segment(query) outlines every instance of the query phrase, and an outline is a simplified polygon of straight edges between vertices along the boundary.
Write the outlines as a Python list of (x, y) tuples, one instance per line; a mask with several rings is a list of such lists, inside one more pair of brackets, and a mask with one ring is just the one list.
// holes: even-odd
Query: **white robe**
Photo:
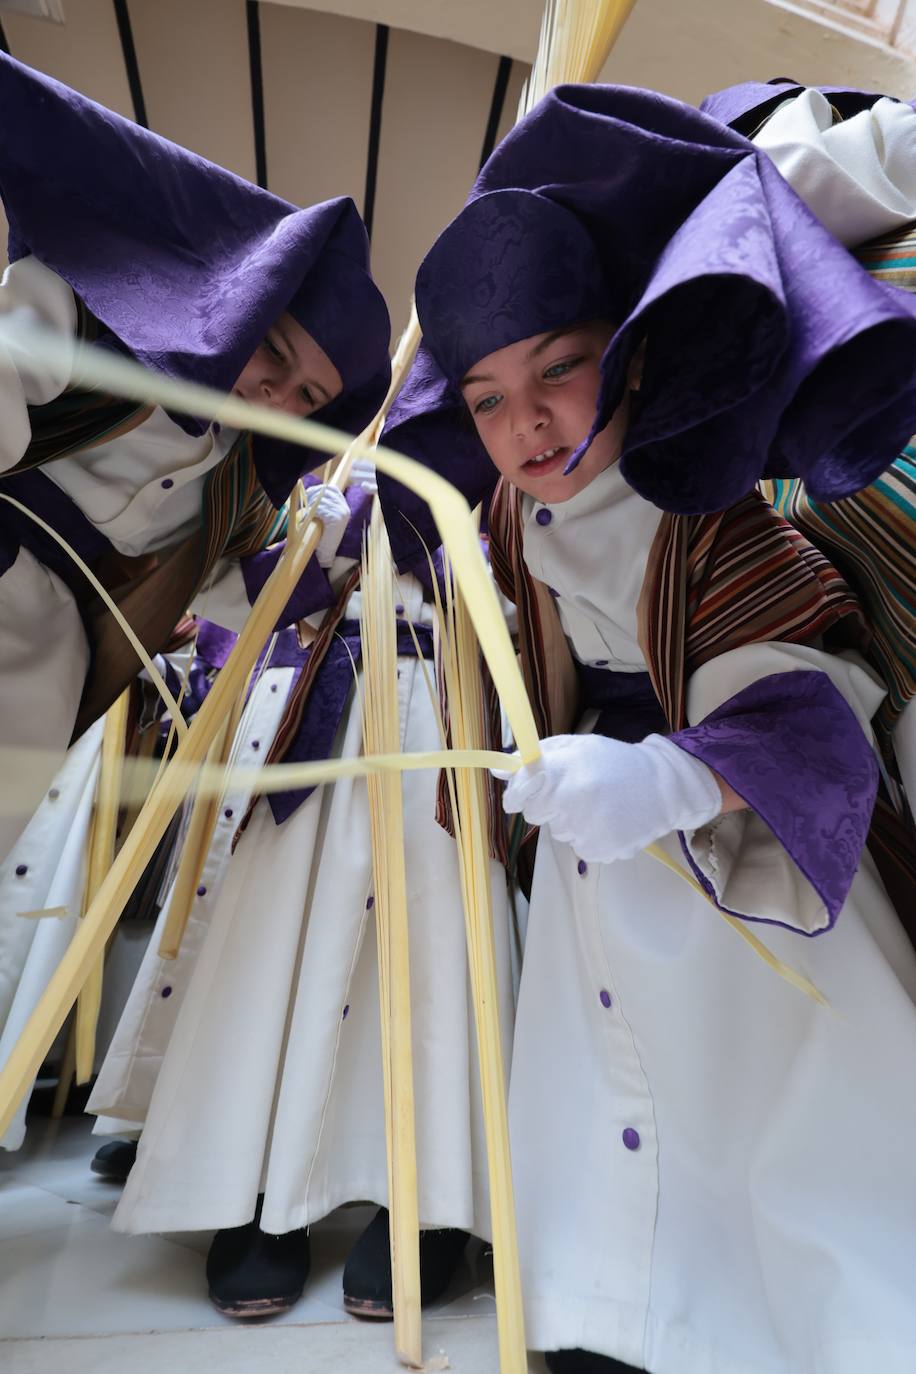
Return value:
[[(348, 1200), (388, 1201), (367, 791), (364, 780), (356, 778), (319, 789), (279, 828), (265, 803), (259, 804), (225, 873), (152, 1094), (135, 1164), (112, 1224), (129, 1233), (242, 1225), (253, 1217), (258, 1192), (265, 1193), (261, 1225), (274, 1234), (308, 1225)], [(403, 776), (407, 867), (420, 1215), (423, 1225), (461, 1227), (484, 1237), (490, 1233), (484, 1136), (455, 844), (434, 821), (436, 773), (425, 770)], [(418, 664), (401, 658), (398, 688), (404, 750), (438, 748), (436, 720)], [(513, 1007), (508, 896), (502, 869), (491, 865), (504, 1049), (510, 1051)], [(361, 752), (360, 714), (351, 702), (339, 733), (335, 752), (348, 757)], [(418, 583), (405, 577), (399, 588), (409, 616), (429, 619)], [(103, 1101), (97, 1088), (92, 1108), (123, 1115), (123, 1101)], [(358, 593), (347, 613), (358, 614)]]
[[(170, 911), (171, 893), (166, 898), (87, 1105), (87, 1111), (99, 1114), (94, 1129), (98, 1134), (137, 1134), (144, 1123), (166, 1049), (229, 868), (233, 838), (250, 800), (250, 790), (237, 789), (221, 799), (221, 812), (208, 850), (177, 957), (165, 960), (158, 955), (159, 944)], [(243, 714), (231, 755), (233, 765), (254, 769), (264, 760), (280, 724), (294, 669), (269, 667), (259, 676)]]
[[(86, 852), (98, 771), (104, 720), (97, 721), (70, 750), (52, 788), (0, 868), (0, 1067), (4, 1064), (74, 934), (83, 906)], [(0, 1149), (19, 1149), (25, 1136), (26, 1093), (8, 1130), (0, 1140)], [(60, 915), (35, 916), (26, 914), (63, 908)]]
[[(866, 855), (835, 929), (811, 940), (768, 924), (753, 929), (775, 954), (808, 975), (831, 1002), (828, 1011), (778, 978), (683, 879), (646, 855), (610, 865), (580, 865), (572, 848), (542, 831), (538, 849), (515, 1033), (510, 1112), (528, 1343), (538, 1349), (583, 1347), (659, 1374), (900, 1374), (916, 1369), (916, 1155), (916, 1096), (907, 1089), (916, 1059), (916, 959)], [(631, 606), (616, 591), (605, 557), (609, 546), (623, 570), (644, 559), (646, 531), (628, 512), (641, 498), (620, 491), (614, 474), (604, 474), (541, 526), (527, 502), (525, 560), (557, 590), (561, 617), (570, 601), (592, 604), (603, 641), (632, 672), (646, 667), (632, 644)], [(691, 853), (727, 905), (810, 932), (826, 924), (821, 900), (758, 816), (742, 811), (690, 835)], [(687, 699), (692, 724), (760, 676), (813, 668), (827, 672), (865, 726), (883, 693), (865, 666), (800, 647), (763, 644), (725, 654), (693, 675)], [(591, 661), (594, 638), (572, 634), (573, 652)], [(670, 835), (662, 844), (678, 860), (678, 839)], [(596, 518), (603, 491), (605, 522)]]

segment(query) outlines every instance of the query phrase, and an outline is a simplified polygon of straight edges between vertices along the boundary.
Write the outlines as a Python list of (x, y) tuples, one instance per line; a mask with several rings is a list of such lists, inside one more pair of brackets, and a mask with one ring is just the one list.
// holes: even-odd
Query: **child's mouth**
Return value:
[(524, 463), (522, 470), (529, 476), (538, 477), (548, 475), (564, 465), (567, 450), (565, 446), (548, 448), (533, 456)]

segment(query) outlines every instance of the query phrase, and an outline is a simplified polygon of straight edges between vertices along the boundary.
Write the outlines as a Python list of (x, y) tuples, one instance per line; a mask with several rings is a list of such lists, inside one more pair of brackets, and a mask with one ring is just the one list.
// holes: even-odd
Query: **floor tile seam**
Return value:
[[(203, 1335), (224, 1334), (230, 1331), (251, 1332), (256, 1329), (266, 1332), (305, 1331), (314, 1329), (341, 1328), (356, 1329), (352, 1317), (339, 1320), (330, 1319), (311, 1322), (289, 1322), (268, 1327), (240, 1324), (197, 1327), (185, 1327), (163, 1330), (145, 1327), (131, 1330), (47, 1335), (0, 1336), (0, 1346), (40, 1342), (44, 1344), (69, 1341), (114, 1340), (140, 1336), (163, 1337), (178, 1337), (190, 1335)], [(495, 1315), (458, 1314), (451, 1316), (437, 1316), (424, 1319), (424, 1323), (455, 1324), (478, 1321), (495, 1322)]]

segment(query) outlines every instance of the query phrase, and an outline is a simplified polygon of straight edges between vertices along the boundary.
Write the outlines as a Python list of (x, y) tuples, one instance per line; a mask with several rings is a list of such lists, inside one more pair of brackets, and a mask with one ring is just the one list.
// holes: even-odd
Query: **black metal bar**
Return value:
[(376, 37), (370, 119), (367, 165), (363, 217), (368, 233), (371, 239), (376, 191), (378, 163), (389, 32), (388, 25), (378, 24), (376, 28)]
[(479, 167), (482, 167), (493, 151), (502, 115), (512, 67), (512, 59), (503, 55), (499, 62), (492, 97), (490, 110), (480, 157)]
[(249, 53), (252, 112), (257, 184), (262, 188), (267, 189), (267, 167), (263, 80), (261, 49), (259, 0), (246, 0), (246, 9)]
[(135, 121), (144, 128), (149, 127), (128, 6), (128, 0), (113, 0), (121, 46), (134, 112)]
[(2, 51), (8, 55), (11, 55), (9, 46), (2, 23), (0, 21), (0, 51)]

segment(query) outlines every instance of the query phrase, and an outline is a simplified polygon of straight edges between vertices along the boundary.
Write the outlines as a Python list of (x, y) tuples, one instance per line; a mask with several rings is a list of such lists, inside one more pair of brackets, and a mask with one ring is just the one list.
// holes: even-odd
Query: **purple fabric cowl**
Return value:
[[(344, 196), (301, 210), (0, 53), (0, 193), (10, 225), (9, 260), (33, 254), (65, 280), (109, 332), (102, 340), (162, 374), (229, 392), (274, 320), (287, 309), (331, 357), (343, 380), (343, 393), (320, 412), (324, 422), (357, 434), (377, 412), (390, 382), (388, 311), (368, 271), (368, 238), (354, 203)], [(272, 501), (281, 506), (301, 472), (323, 460), (324, 454), (255, 436), (254, 456), (258, 474)], [(178, 415), (175, 421), (190, 434), (203, 433), (206, 422)]]
[[(553, 284), (562, 280), (548, 247), (556, 238), (557, 206), (588, 233), (604, 277), (590, 314), (607, 315), (619, 324), (602, 360), (602, 380), (593, 427), (572, 461), (610, 420), (623, 396), (629, 364), (643, 340), (648, 344), (641, 386), (634, 396), (620, 464), (631, 487), (662, 509), (688, 514), (721, 510), (744, 496), (762, 476), (800, 476), (815, 499), (832, 501), (871, 484), (916, 428), (916, 300), (870, 277), (799, 200), (768, 158), (742, 136), (689, 106), (645, 90), (596, 85), (557, 87), (515, 128), (486, 163), (462, 212), (433, 247), (417, 278), (417, 308), (426, 338), (386, 426), (384, 442), (439, 471), (461, 489), (471, 504), (489, 501), (497, 475), (474, 430), (457, 386), (466, 339), (486, 351), (557, 326)], [(418, 556), (420, 537), (432, 546), (440, 543), (426, 505), (382, 475), (378, 483), (396, 558), (403, 565)], [(534, 295), (513, 285), (533, 281), (532, 238), (541, 242), (544, 288)], [(507, 190), (507, 214), (486, 219), (475, 202)], [(554, 290), (576, 302), (568, 323), (583, 316), (579, 293), (572, 283)], [(492, 241), (481, 251), (481, 225), (488, 222)], [(452, 341), (458, 316), (464, 317), (459, 348)], [(518, 233), (523, 200), (527, 238)], [(571, 253), (570, 274), (582, 261)]]

